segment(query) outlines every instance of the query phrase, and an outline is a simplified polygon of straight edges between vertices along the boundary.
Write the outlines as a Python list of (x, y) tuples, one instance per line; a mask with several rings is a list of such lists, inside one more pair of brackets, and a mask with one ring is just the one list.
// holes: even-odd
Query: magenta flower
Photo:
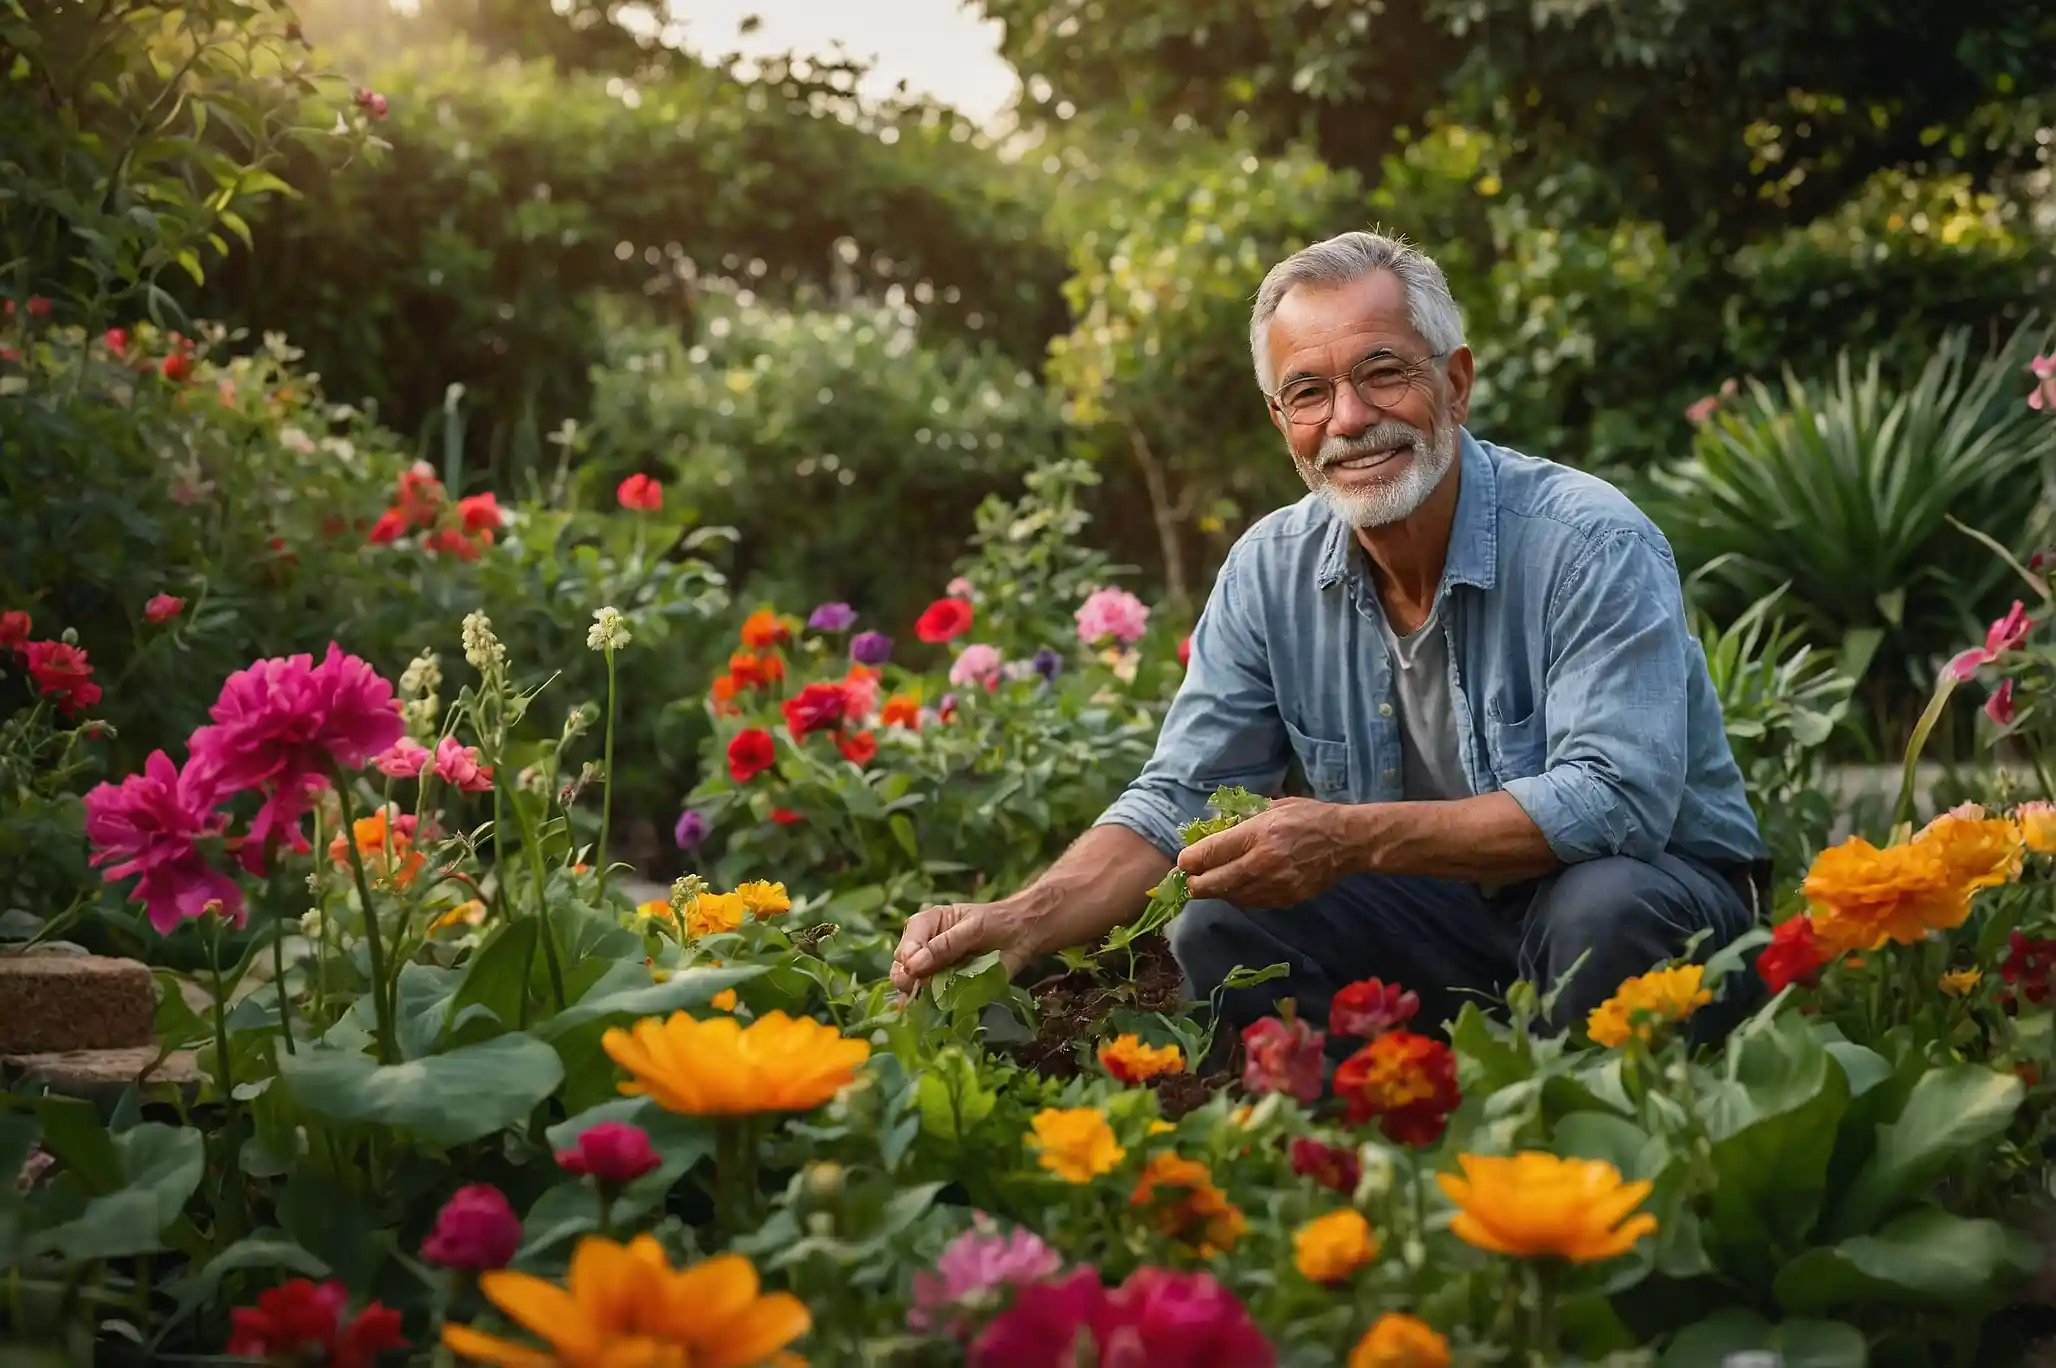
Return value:
[(1309, 1105), (1321, 1096), (1325, 1034), (1298, 1017), (1289, 1022), (1272, 1016), (1254, 1023), (1243, 1031), (1245, 1058), (1242, 1087), (1252, 1093), (1284, 1092)]
[(1948, 662), (1945, 671), (1959, 682), (1971, 680), (1982, 666), (1996, 662), (2003, 654), (2020, 646), (2033, 626), (2021, 601), (2015, 600), (2006, 614), (1989, 625), (1986, 641), (1982, 648), (1973, 648), (1960, 653)]
[(519, 1248), (522, 1232), (521, 1223), (504, 1194), (490, 1184), (475, 1184), (460, 1188), (440, 1210), (434, 1228), (421, 1247), (421, 1256), (427, 1262), (454, 1269), (482, 1271), (506, 1267)]
[(698, 847), (705, 839), (709, 831), (708, 819), (701, 812), (691, 809), (682, 811), (674, 827), (674, 843), (681, 851), (690, 851)]
[(143, 904), (153, 927), (166, 935), (182, 920), (198, 918), (217, 903), (222, 916), (241, 924), (245, 914), (242, 891), (233, 879), (213, 868), (200, 848), (200, 842), (221, 835), (228, 818), (213, 810), (219, 796), (212, 772), (190, 761), (182, 772), (161, 750), (150, 754), (143, 773), (128, 775), (119, 786), (103, 782), (85, 795), (85, 832), (93, 848), (90, 864), (107, 867), (102, 876), (108, 882), (139, 875), (129, 899)]
[(1107, 1313), (1108, 1295), (1095, 1268), (1082, 1268), (1059, 1280), (1032, 1284), (1019, 1289), (1010, 1307), (987, 1324), (970, 1346), (967, 1359), (969, 1368), (1068, 1368), (1079, 1360), (1077, 1351), (1081, 1341), (1090, 1344), (1094, 1325)]
[(392, 686), (366, 662), (332, 643), (319, 666), (307, 654), (261, 660), (229, 677), (210, 713), (214, 724), (198, 729), (189, 740), (190, 764), (209, 772), (223, 795), (248, 790), (263, 791), (266, 801), (254, 819), (243, 851), (246, 868), (261, 868), (264, 853), (276, 839), (296, 837), (299, 820), (312, 805), (313, 795), (330, 786), (330, 769), (357, 770), (399, 740), (404, 729)]
[(434, 755), (434, 771), (444, 782), (464, 792), (487, 792), (493, 788), (492, 768), (480, 763), (480, 753), (476, 748), (464, 746), (454, 736), (445, 736), (440, 739)]
[(1132, 644), (1145, 634), (1151, 610), (1132, 594), (1119, 588), (1102, 588), (1091, 593), (1074, 614), (1080, 639), (1091, 645), (1111, 638), (1123, 644)]
[(2012, 724), (2016, 713), (2014, 697), (2015, 681), (2009, 678), (2002, 681), (1996, 690), (1988, 697), (1983, 709), (1987, 716), (1996, 724), (2003, 727)]
[(434, 763), (436, 754), (412, 738), (403, 735), (397, 742), (373, 758), (372, 763), (381, 773), (394, 778), (417, 778)]
[(625, 1184), (661, 1166), (661, 1159), (654, 1149), (646, 1132), (627, 1122), (605, 1121), (591, 1126), (579, 1135), (573, 1147), (558, 1151), (555, 1157), (559, 1168), (578, 1176), (590, 1176), (599, 1182), (617, 1185)]
[(821, 632), (835, 633), (848, 630), (857, 619), (857, 614), (847, 603), (839, 602), (823, 603), (815, 608), (809, 618), (807, 625), (809, 629)]
[(943, 1314), (997, 1289), (1020, 1286), (1053, 1276), (1061, 1266), (1061, 1256), (1028, 1230), (1017, 1228), (1003, 1235), (990, 1217), (981, 1212), (974, 1215), (974, 1228), (959, 1235), (939, 1256), (934, 1273), (916, 1272), (913, 1281), (913, 1305), (906, 1318), (910, 1329), (962, 1338), (968, 1327), (968, 1318)]
[(161, 593), (149, 599), (144, 606), (144, 614), (146, 621), (154, 625), (163, 623), (178, 615), (184, 608), (185, 602), (182, 598)]
[(973, 1368), (1071, 1368), (1082, 1344), (1091, 1346), (1092, 1356), (1083, 1360), (1107, 1368), (1275, 1368), (1276, 1355), (1237, 1298), (1207, 1273), (1182, 1273), (1146, 1266), (1135, 1271), (1120, 1288), (1108, 1293), (1093, 1270), (1083, 1268), (1064, 1280), (1022, 1287), (1010, 1309), (995, 1318), (972, 1344), (968, 1360)]
[(2027, 399), (2028, 406), (2035, 411), (2051, 410), (2056, 412), (2056, 354), (2045, 356), (2038, 355), (2029, 362), (2028, 368), (2037, 383)]
[(989, 690), (995, 687), (1000, 679), (1003, 661), (998, 649), (988, 644), (971, 644), (958, 655), (949, 672), (949, 680), (953, 684), (963, 688), (977, 683)]

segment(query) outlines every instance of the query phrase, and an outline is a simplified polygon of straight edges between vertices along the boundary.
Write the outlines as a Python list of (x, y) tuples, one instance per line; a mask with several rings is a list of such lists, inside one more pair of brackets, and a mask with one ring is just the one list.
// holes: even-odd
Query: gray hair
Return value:
[(1286, 295), (1298, 285), (1335, 287), (1351, 283), (1381, 270), (1390, 271), (1403, 284), (1414, 328), (1435, 353), (1446, 353), (1464, 345), (1462, 318), (1441, 268), (1427, 254), (1398, 238), (1366, 231), (1350, 231), (1306, 247), (1275, 265), (1262, 281), (1251, 313), (1250, 350), (1259, 386), (1267, 391), (1272, 381), (1266, 336), (1269, 324)]

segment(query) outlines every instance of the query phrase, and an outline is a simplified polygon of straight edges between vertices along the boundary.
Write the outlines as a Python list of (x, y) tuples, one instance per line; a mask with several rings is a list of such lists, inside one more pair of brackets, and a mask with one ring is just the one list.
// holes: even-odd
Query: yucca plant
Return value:
[(2005, 603), (2008, 569), (1981, 546), (1949, 525), (1949, 516), (1986, 530), (2007, 546), (2040, 546), (2051, 532), (2050, 481), (2056, 458), (2056, 421), (2026, 406), (2027, 360), (2049, 344), (2049, 329), (2031, 321), (1990, 355), (1975, 355), (1967, 332), (1947, 335), (1913, 384), (1900, 389), (1883, 378), (1878, 356), (1859, 367), (1844, 353), (1830, 382), (1805, 380), (1787, 371), (1780, 389), (1754, 380), (1703, 425), (1688, 459), (1652, 472), (1651, 510), (1671, 540), (1682, 567), (1702, 579), (1703, 603), (1718, 614), (1732, 614), (1783, 583), (1791, 586), (1783, 611), (1817, 643), (1837, 647), (1854, 632), (1879, 635), (1878, 660), (1892, 663), (1865, 687), (1885, 715), (1925, 696), (1939, 658)]

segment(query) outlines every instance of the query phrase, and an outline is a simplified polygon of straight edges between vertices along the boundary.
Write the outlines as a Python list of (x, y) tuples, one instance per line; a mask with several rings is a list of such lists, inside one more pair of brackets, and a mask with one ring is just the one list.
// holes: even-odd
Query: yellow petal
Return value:
[(476, 1331), (467, 1326), (447, 1324), (442, 1329), (442, 1344), (460, 1359), (495, 1365), (499, 1368), (557, 1368), (558, 1360), (554, 1355), (516, 1344), (510, 1341)]

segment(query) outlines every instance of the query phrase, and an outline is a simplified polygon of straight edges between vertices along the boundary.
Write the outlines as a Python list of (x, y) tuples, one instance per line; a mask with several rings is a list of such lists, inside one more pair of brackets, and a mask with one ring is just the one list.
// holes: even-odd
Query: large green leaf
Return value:
[(280, 1058), (280, 1074), (295, 1101), (308, 1110), (336, 1122), (393, 1126), (429, 1144), (445, 1147), (466, 1143), (521, 1121), (557, 1088), (564, 1074), (556, 1051), (527, 1034), (511, 1033), (483, 1043), (396, 1065), (381, 1066), (366, 1055), (330, 1050), (310, 1050)]
[(1935, 1069), (1919, 1079), (1895, 1122), (1879, 1128), (1876, 1149), (1852, 1182), (1836, 1214), (1835, 1232), (1848, 1235), (1871, 1228), (1900, 1204), (1919, 1199), (1951, 1167), (1996, 1141), (2008, 1128), (2024, 1096), (2024, 1086), (2017, 1076), (1968, 1063)]
[(177, 1219), (200, 1182), (205, 1168), (204, 1140), (198, 1129), (144, 1122), (111, 1139), (123, 1184), (119, 1189), (93, 1197), (76, 1218), (40, 1233), (36, 1245), (74, 1260), (119, 1258), (155, 1252), (163, 1247), (159, 1235)]
[(453, 999), (449, 1026), (454, 1032), (473, 1007), (490, 1014), (500, 1031), (520, 1027), (532, 963), (540, 958), (537, 948), (540, 919), (526, 916), (503, 926), (476, 952), (465, 968), (462, 982)]
[(1731, 1356), (1753, 1352), (1774, 1354), (1781, 1368), (1865, 1368), (1868, 1359), (1865, 1337), (1856, 1329), (1840, 1322), (1816, 1320), (1790, 1320), (1774, 1325), (1752, 1311), (1731, 1307), (1681, 1330), (1658, 1360), (1658, 1368), (1724, 1368)]
[[(643, 1128), (661, 1161), (659, 1167), (625, 1187), (611, 1213), (616, 1224), (637, 1220), (659, 1207), (672, 1187), (699, 1162), (714, 1153), (716, 1141), (715, 1123), (708, 1118), (681, 1116), (664, 1111), (643, 1098), (614, 1098), (549, 1128), (545, 1136), (553, 1150), (571, 1149), (586, 1130), (605, 1121), (618, 1121)], [(585, 1183), (564, 1183), (542, 1194), (525, 1219), (521, 1259), (526, 1260), (569, 1238), (597, 1230), (597, 1197)]]
[(716, 993), (761, 975), (765, 966), (751, 965), (683, 970), (661, 984), (647, 982), (647, 971), (638, 963), (634, 965), (636, 986), (607, 991), (602, 987), (542, 1025), (537, 1032), (552, 1043), (562, 1061), (567, 1081), (562, 1101), (568, 1110), (581, 1111), (615, 1095), (618, 1071), (605, 1054), (601, 1042), (607, 1030), (640, 1019), (708, 1005)]
[(1776, 1275), (1775, 1292), (1780, 1303), (1793, 1313), (1808, 1314), (1868, 1304), (1914, 1305), (1971, 1317), (1999, 1306), (2039, 1265), (2041, 1252), (2031, 1237), (1993, 1221), (1962, 1218), (1936, 1207), (1922, 1207), (1894, 1221), (1876, 1234), (1849, 1238), (1832, 1247), (1807, 1251), (1790, 1262)]

